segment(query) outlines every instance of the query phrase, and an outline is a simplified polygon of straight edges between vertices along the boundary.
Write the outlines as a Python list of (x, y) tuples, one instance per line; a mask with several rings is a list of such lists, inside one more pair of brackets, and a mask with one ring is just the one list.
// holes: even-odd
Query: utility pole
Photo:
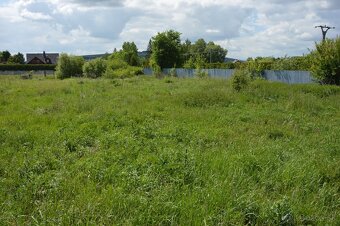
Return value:
[(331, 27), (324, 25), (323, 26), (321, 25), (317, 26), (314, 27), (316, 28), (320, 27), (322, 32), (323, 37), (323, 41), (327, 40), (326, 39), (326, 35), (329, 29), (335, 29), (335, 27)]

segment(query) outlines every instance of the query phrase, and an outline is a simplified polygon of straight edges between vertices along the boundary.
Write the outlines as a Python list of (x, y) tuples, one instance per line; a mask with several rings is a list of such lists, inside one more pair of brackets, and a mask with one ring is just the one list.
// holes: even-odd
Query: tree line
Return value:
[[(157, 34), (150, 39), (147, 50), (148, 54), (144, 57), (138, 57), (138, 48), (134, 42), (124, 42), (119, 52), (115, 49), (112, 54), (109, 54), (102, 58), (87, 62), (81, 57), (73, 56), (65, 54), (61, 54), (56, 69), (56, 74), (58, 78), (65, 78), (73, 76), (83, 76), (95, 78), (104, 76), (110, 78), (121, 78), (130, 77), (142, 73), (142, 67), (151, 67), (156, 74), (161, 73), (163, 68), (184, 68), (199, 69), (208, 68), (235, 69), (247, 71), (252, 77), (260, 75), (265, 70), (302, 70), (311, 71), (313, 76), (321, 83), (340, 85), (340, 37), (333, 39), (327, 39), (319, 43), (315, 43), (315, 49), (310, 51), (310, 53), (303, 56), (274, 58), (275, 57), (263, 57), (249, 58), (245, 61), (231, 62), (224, 62), (228, 51), (212, 41), (207, 42), (203, 39), (199, 39), (193, 43), (189, 40), (181, 41), (181, 33), (173, 30), (168, 30)], [(4, 64), (24, 64), (24, 59), (23, 54), (19, 53), (12, 56), (7, 50), (0, 53), (0, 63)]]
[(203, 65), (207, 63), (223, 63), (228, 51), (220, 46), (211, 41), (207, 42), (203, 39), (198, 39), (194, 44), (188, 39), (181, 43), (181, 35), (178, 31), (170, 30), (165, 32), (159, 33), (155, 36), (149, 41), (148, 51), (150, 52), (150, 58), (148, 63), (151, 67), (168, 68), (184, 67), (185, 68), (195, 68)]
[(11, 55), (11, 53), (7, 50), (3, 51), (0, 51), (0, 63), (3, 64), (24, 64), (25, 62), (24, 55), (22, 53), (18, 52), (17, 54)]

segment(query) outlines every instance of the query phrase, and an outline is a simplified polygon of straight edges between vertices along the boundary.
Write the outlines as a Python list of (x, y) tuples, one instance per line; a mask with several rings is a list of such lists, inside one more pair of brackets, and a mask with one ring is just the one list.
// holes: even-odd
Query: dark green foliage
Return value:
[(201, 38), (202, 39), (198, 39), (195, 43), (191, 45), (190, 52), (191, 53), (197, 55), (204, 56), (205, 54), (206, 49), (207, 45), (206, 41), (205, 40)]
[(138, 57), (138, 51), (137, 47), (134, 42), (124, 42), (121, 50), (119, 51), (116, 50), (107, 58), (112, 59), (119, 59), (131, 66), (137, 66), (141, 63), (139, 58)]
[(176, 65), (181, 65), (181, 44), (180, 33), (173, 30), (170, 30), (165, 32), (159, 33), (155, 36), (152, 39), (152, 50), (151, 61), (150, 63), (153, 68), (157, 65), (162, 68), (169, 68), (176, 67)]
[(146, 57), (148, 60), (151, 56), (152, 52), (152, 40), (150, 39), (147, 47), (147, 51), (148, 53)]
[(44, 64), (40, 65), (30, 64), (0, 64), (0, 71), (27, 71), (50, 70), (55, 70), (56, 66), (57, 65), (52, 65)]
[(127, 62), (130, 66), (137, 66), (139, 65), (138, 60), (138, 51), (137, 47), (134, 42), (124, 42), (122, 48), (122, 52), (121, 50), (122, 57), (126, 63)]
[(93, 78), (97, 78), (102, 76), (105, 72), (107, 67), (107, 63), (106, 60), (98, 58), (88, 62), (85, 62), (83, 66), (83, 73), (85, 77)]
[(199, 39), (193, 44), (188, 40), (184, 43), (182, 44), (182, 48), (183, 54), (185, 58), (184, 68), (195, 68), (192, 66), (198, 62), (199, 61), (201, 65), (200, 68), (212, 68), (208, 65), (218, 63), (220, 64), (224, 62), (225, 57), (227, 53), (227, 50), (222, 48), (221, 46), (216, 44), (213, 42), (205, 43), (207, 42), (203, 39)]
[(227, 54), (227, 50), (223, 48), (219, 45), (217, 45), (213, 42), (209, 42), (206, 46), (205, 51), (206, 62), (213, 63), (220, 63), (224, 62), (225, 58)]
[(11, 56), (10, 52), (6, 50), (7, 51), (4, 51), (0, 52), (0, 63), (7, 63), (7, 62)]
[(18, 53), (14, 55), (9, 57), (8, 62), (8, 63), (15, 64), (24, 64), (25, 62), (24, 55), (22, 53), (18, 52)]
[(56, 77), (59, 79), (63, 79), (73, 77), (81, 77), (83, 74), (83, 66), (85, 62), (83, 58), (82, 57), (69, 55), (62, 53), (59, 58), (58, 61), (56, 69)]
[(340, 85), (340, 37), (333, 39), (327, 39), (317, 44), (316, 45), (316, 49), (311, 53), (313, 65), (312, 63), (312, 73), (315, 78), (323, 84), (331, 84)]

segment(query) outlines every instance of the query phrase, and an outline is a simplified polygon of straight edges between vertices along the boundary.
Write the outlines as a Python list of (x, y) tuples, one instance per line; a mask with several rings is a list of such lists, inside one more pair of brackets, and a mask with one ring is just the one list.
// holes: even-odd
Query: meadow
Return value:
[(37, 77), (31, 80), (23, 80), (18, 77), (0, 76), (0, 223), (4, 225), (210, 225), (340, 225), (340, 87), (313, 85), (289, 85), (258, 80), (252, 82), (249, 87), (238, 92), (233, 90), (230, 81), (217, 79), (187, 79), (169, 78), (159, 79), (143, 76), (127, 79), (88, 79), (74, 78), (62, 80)]

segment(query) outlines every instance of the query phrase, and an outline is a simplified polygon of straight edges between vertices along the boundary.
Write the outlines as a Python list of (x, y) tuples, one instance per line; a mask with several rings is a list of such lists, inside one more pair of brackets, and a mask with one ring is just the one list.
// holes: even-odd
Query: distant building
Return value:
[(42, 52), (44, 53), (27, 53), (26, 56), (26, 63), (29, 64), (57, 64), (58, 58), (59, 58), (59, 54), (57, 53), (48, 53)]
[(226, 63), (230, 62), (232, 63), (241, 62), (245, 62), (243, 61), (238, 59), (232, 58), (230, 58), (226, 57), (224, 61)]
[(98, 54), (88, 55), (84, 55), (82, 56), (86, 62), (87, 61), (94, 60), (94, 59), (106, 57), (107, 56), (111, 54), (107, 53), (104, 53), (106, 54)]

